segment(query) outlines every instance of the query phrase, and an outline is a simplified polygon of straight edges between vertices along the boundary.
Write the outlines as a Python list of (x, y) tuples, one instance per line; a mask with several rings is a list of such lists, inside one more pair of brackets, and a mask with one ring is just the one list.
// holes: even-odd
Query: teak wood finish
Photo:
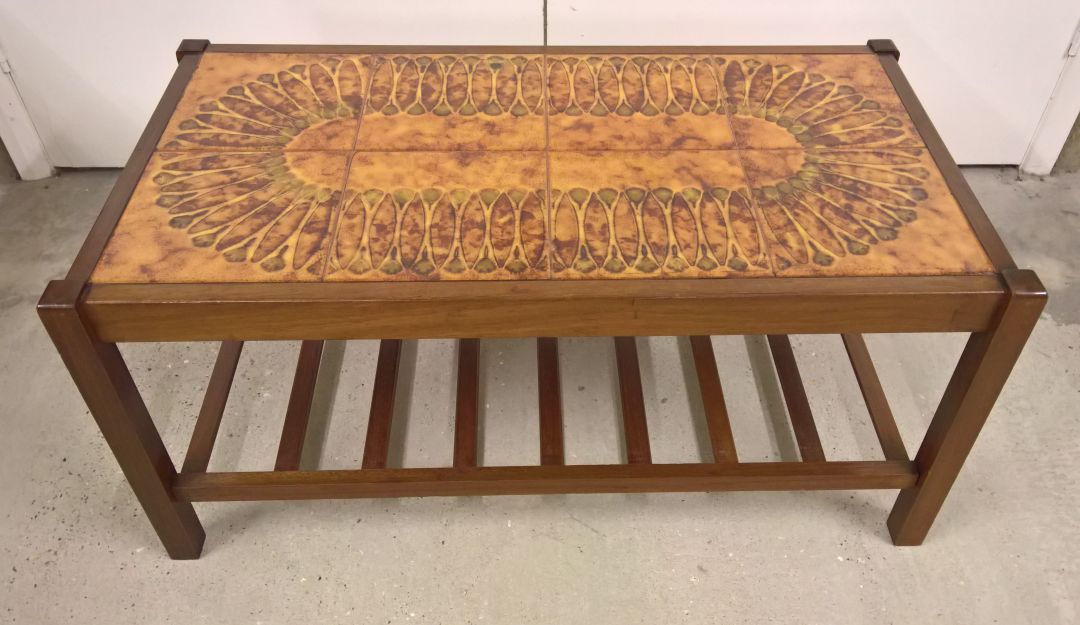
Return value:
[[(205, 538), (191, 501), (560, 493), (881, 488), (901, 490), (887, 525), (897, 546), (921, 544), (1045, 305), (1046, 292), (1033, 272), (1017, 268), (904, 77), (892, 42), (874, 39), (865, 46), (757, 47), (514, 48), (215, 45), (186, 39), (177, 51), (177, 70), (66, 278), (49, 283), (38, 305), (39, 315), (170, 557), (198, 558)], [(301, 340), (302, 345), (274, 471), (210, 473), (207, 469), (244, 340)], [(386, 466), (402, 339), (459, 338), (453, 467), (397, 468)], [(802, 460), (767, 463), (740, 463), (709, 335), (767, 334)], [(324, 340), (381, 338), (366, 442), (355, 470), (303, 470), (301, 459)], [(614, 336), (626, 454), (624, 465), (565, 465), (558, 355), (558, 336)], [(539, 465), (486, 467), (479, 456), (481, 338), (536, 337), (540, 414)], [(671, 465), (652, 463), (634, 336), (689, 336), (714, 462)], [(914, 460), (901, 439), (862, 335), (879, 332), (967, 332), (972, 335)], [(221, 341), (221, 346), (181, 471), (177, 473), (118, 350), (121, 341)], [(885, 459), (829, 462), (818, 436), (788, 336), (800, 333), (841, 333)], [(186, 203), (206, 180), (240, 187), (266, 206), (287, 197), (289, 210), (306, 211), (290, 232), (229, 239), (249, 226), (223, 221), (236, 204)], [(333, 56), (254, 77), (199, 104), (189, 92), (205, 59), (234, 58), (256, 68), (261, 54)], [(573, 129), (588, 121), (601, 148), (617, 152), (636, 140), (660, 144), (678, 139), (658, 130), (656, 115), (668, 115), (692, 148), (719, 149), (700, 158), (670, 150), (606, 161), (590, 157)], [(845, 112), (784, 122), (818, 161), (800, 165), (785, 136), (762, 131), (755, 118), (775, 122), (802, 97)], [(432, 64), (496, 88), (461, 99), (446, 86), (410, 87), (408, 72)], [(266, 129), (284, 119), (270, 106), (255, 108), (256, 92), (275, 103), (273, 90), (310, 105), (303, 124), (277, 140)], [(824, 76), (783, 64), (795, 55), (818, 68), (858, 67), (855, 89), (843, 91)], [(359, 145), (362, 138), (414, 152), (415, 168), (388, 169), (387, 160)], [(816, 221), (810, 213), (842, 198), (849, 212), (877, 211), (875, 219)], [(481, 167), (456, 170), (429, 155), (440, 150), (481, 150)], [(366, 226), (372, 213), (392, 205), (423, 220), (384, 224), (393, 234)], [(490, 136), (461, 131), (457, 117), (479, 101)], [(717, 174), (703, 187), (669, 173), (699, 166)], [(446, 201), (455, 206), (456, 234), (442, 238), (434, 217), (447, 214)], [(402, 147), (397, 120), (410, 116), (425, 129)], [(258, 154), (260, 141), (286, 147), (269, 162)], [(327, 185), (296, 187), (293, 170)], [(883, 204), (876, 180), (886, 180), (895, 193)], [(509, 169), (499, 150), (523, 150)], [(154, 222), (169, 213), (182, 218), (157, 231)], [(933, 242), (948, 239), (955, 253), (943, 256)], [(340, 144), (342, 157), (310, 151)], [(763, 182), (776, 167), (793, 178)], [(486, 188), (493, 173), (508, 187)], [(191, 163), (212, 178), (192, 178)], [(247, 122), (220, 113), (246, 111)], [(536, 165), (524, 153), (544, 149)], [(444, 185), (464, 188), (442, 196)]]

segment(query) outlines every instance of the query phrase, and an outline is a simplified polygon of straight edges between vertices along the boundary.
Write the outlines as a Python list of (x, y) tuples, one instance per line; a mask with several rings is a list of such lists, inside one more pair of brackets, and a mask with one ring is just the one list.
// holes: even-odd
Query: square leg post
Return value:
[(93, 337), (80, 317), (76, 305), (83, 284), (66, 280), (50, 282), (38, 304), (39, 315), (127, 479), (169, 555), (174, 559), (194, 559), (199, 557), (204, 541), (204, 531), (190, 503), (177, 501), (172, 497), (172, 485), (176, 475), (175, 468), (116, 345), (99, 341)]
[(920, 474), (917, 486), (901, 491), (888, 519), (888, 526), (895, 545), (914, 546), (923, 542), (951, 487), (972, 447), (1046, 303), (1047, 294), (1033, 271), (1012, 269), (1001, 272), (1009, 293), (993, 327), (986, 331), (972, 334), (962, 354), (915, 459)]

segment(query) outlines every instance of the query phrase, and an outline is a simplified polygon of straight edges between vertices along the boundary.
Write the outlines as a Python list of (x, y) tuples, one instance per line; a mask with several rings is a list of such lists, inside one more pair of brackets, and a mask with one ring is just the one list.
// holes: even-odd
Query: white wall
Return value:
[(182, 38), (208, 39), (220, 43), (354, 43), (375, 44), (414, 43), (481, 44), (542, 44), (542, 0), (459, 0), (445, 1), (405, 0), (376, 1), (362, 0), (184, 0), (168, 2), (145, 0), (0, 0), (0, 42), (15, 72), (15, 80), (54, 165), (74, 167), (123, 166), (176, 66), (174, 51)]
[[(619, 42), (713, 44), (803, 43), (810, 44), (861, 43), (870, 38), (892, 38), (901, 52), (900, 64), (955, 158), (962, 164), (1015, 164), (1021, 162), (1062, 67), (1072, 33), (1080, 20), (1080, 0), (1041, 0), (1034, 2), (991, 0), (811, 0), (659, 0), (552, 0), (549, 21), (549, 42), (553, 44)], [(1080, 102), (1075, 102), (1073, 116), (1080, 111)]]
[[(0, 41), (15, 70), (16, 81), (54, 164), (61, 166), (118, 166), (125, 160), (174, 67), (172, 52), (181, 38), (207, 38), (214, 42), (539, 44), (542, 40), (542, 0), (484, 0), (363, 2), (323, 0), (191, 0), (167, 3), (128, 0), (97, 2), (50, 0), (0, 0)], [(1070, 37), (1080, 18), (1078, 0), (1043, 0), (1035, 4), (992, 0), (910, 0), (906, 1), (792, 0), (550, 0), (548, 30), (551, 44), (715, 44), (863, 43), (867, 38), (892, 38), (901, 50), (901, 63), (957, 160), (964, 164), (1021, 162), (1062, 68)]]

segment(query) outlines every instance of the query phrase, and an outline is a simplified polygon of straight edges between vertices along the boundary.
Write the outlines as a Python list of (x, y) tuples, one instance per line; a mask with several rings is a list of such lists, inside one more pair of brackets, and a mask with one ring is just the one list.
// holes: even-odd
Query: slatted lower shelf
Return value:
[(298, 470), (323, 347), (322, 341), (305, 341), (302, 345), (274, 471), (234, 472), (206, 472), (242, 345), (236, 342), (223, 342), (183, 467), (172, 488), (176, 499), (186, 501), (216, 501), (579, 493), (604, 493), (763, 490), (898, 489), (913, 487), (919, 478), (917, 466), (909, 459), (861, 335), (844, 335), (844, 341), (886, 460), (826, 461), (788, 336), (769, 336), (775, 367), (801, 455), (801, 461), (767, 462), (739, 462), (710, 339), (704, 336), (689, 337), (701, 393), (714, 463), (656, 464), (652, 462), (635, 339), (628, 337), (614, 338), (626, 456), (626, 464), (565, 466), (557, 338), (537, 339), (537, 375), (540, 397), (540, 464), (535, 466), (477, 466), (479, 379), (479, 340), (461, 339), (459, 346), (453, 466), (444, 468), (387, 468), (387, 452), (392, 424), (401, 341), (389, 339), (381, 341), (364, 452), (355, 470)]
[(903, 489), (915, 485), (918, 473), (912, 461), (837, 461), (833, 462), (796, 462), (531, 466), (244, 472), (181, 474), (173, 488), (178, 499), (192, 501), (277, 500), (397, 497), (505, 495), (576, 493), (606, 493), (781, 490)]

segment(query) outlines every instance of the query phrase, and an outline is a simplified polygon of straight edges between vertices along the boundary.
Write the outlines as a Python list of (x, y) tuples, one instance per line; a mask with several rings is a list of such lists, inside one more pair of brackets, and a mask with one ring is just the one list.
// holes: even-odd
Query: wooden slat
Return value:
[(453, 467), (473, 467), (477, 466), (478, 442), (479, 351), (479, 339), (460, 339), (458, 344), (457, 398), (456, 403), (454, 454)]
[(385, 468), (387, 459), (394, 406), (398, 367), (400, 358), (401, 339), (385, 339), (380, 342), (380, 346), (373, 389), (365, 446), (362, 464), (363, 469)]
[(223, 341), (220, 346), (218, 355), (209, 380), (207, 388), (182, 467), (182, 472), (204, 472), (209, 462), (238, 364), (243, 345), (243, 341)]
[(645, 413), (643, 392), (635, 340), (633, 337), (614, 337), (621, 403), (621, 411), (626, 442), (627, 462), (631, 464), (651, 463), (651, 452)]
[(858, 334), (844, 334), (842, 337), (872, 422), (886, 459), (893, 460), (908, 460), (909, 456), (895, 421), (863, 337)]
[(812, 462), (825, 461), (825, 456), (813, 418), (789, 338), (785, 335), (769, 335), (768, 340), (793, 429), (800, 452), (802, 460)]
[(299, 467), (311, 410), (324, 342), (310, 340), (302, 342), (276, 459), (275, 471), (296, 471)]
[(606, 465), (561, 465), (512, 467), (432, 468), (188, 474), (181, 474), (173, 486), (174, 494), (183, 501), (269, 500), (380, 497), (503, 495), (521, 494), (667, 492), (766, 490), (885, 489), (909, 488), (917, 482), (917, 469), (911, 461), (853, 461), (816, 463), (797, 462)]
[(716, 462), (738, 462), (737, 453), (710, 337), (706, 336), (689, 336), (702, 401), (704, 408), (713, 455)]
[(558, 339), (550, 337), (537, 338), (538, 385), (540, 422), (540, 445), (541, 465), (560, 465), (565, 463), (564, 452), (561, 391), (558, 356)]

